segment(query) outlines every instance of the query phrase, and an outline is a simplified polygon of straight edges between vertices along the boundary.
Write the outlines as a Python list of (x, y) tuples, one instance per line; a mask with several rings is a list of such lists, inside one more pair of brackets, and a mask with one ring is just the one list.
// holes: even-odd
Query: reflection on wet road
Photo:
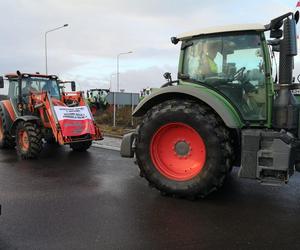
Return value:
[(40, 160), (24, 161), (18, 160), (14, 151), (0, 151), (0, 202), (2, 206), (2, 214), (0, 218), (0, 249), (155, 249), (162, 248), (177, 249), (181, 248), (188, 249), (295, 249), (300, 248), (299, 238), (300, 234), (300, 178), (298, 174), (291, 178), (290, 184), (282, 187), (271, 187), (261, 186), (255, 182), (236, 178), (237, 170), (234, 171), (223, 189), (205, 199), (196, 202), (163, 197), (157, 192), (149, 188), (144, 180), (139, 177), (139, 173), (132, 160), (122, 159), (116, 151), (94, 148), (83, 154), (74, 153), (67, 147), (57, 147), (53, 146), (44, 150)]

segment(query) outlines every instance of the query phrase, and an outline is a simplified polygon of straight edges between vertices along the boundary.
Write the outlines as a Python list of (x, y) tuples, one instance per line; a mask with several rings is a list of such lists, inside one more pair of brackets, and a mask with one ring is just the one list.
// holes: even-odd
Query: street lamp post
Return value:
[(112, 77), (116, 75), (117, 74), (113, 73), (110, 75), (110, 87), (109, 88), (111, 92), (112, 90)]
[(45, 62), (46, 74), (48, 74), (48, 70), (47, 55), (47, 34), (53, 31), (56, 31), (57, 30), (68, 26), (68, 24), (63, 24), (65, 25), (49, 30), (45, 32)]
[(117, 92), (119, 92), (119, 85), (120, 87), (119, 82), (119, 59), (121, 55), (123, 55), (132, 53), (134, 52), (131, 51), (127, 52), (119, 53), (117, 56)]
[[(133, 53), (132, 51), (128, 51), (128, 52), (119, 53), (117, 56), (117, 74), (116, 72), (117, 78), (117, 94), (119, 91), (119, 85), (120, 87), (119, 82), (119, 57), (122, 55)], [(117, 99), (115, 91), (114, 90), (113, 99), (114, 103), (113, 108), (113, 127), (116, 127), (116, 101)]]

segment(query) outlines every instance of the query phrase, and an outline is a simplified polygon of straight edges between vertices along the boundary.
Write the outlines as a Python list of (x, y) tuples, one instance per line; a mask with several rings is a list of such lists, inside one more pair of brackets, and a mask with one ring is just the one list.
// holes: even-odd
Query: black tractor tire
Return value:
[(92, 141), (83, 141), (85, 142), (81, 142), (71, 143), (70, 146), (71, 147), (73, 151), (80, 152), (84, 152), (88, 150), (92, 144)]
[(15, 147), (15, 140), (11, 135), (9, 129), (9, 125), (3, 109), (0, 105), (0, 126), (1, 126), (0, 130), (1, 135), (0, 136), (0, 148), (3, 149), (11, 149)]
[(43, 146), (41, 130), (37, 124), (32, 122), (22, 122), (24, 121), (17, 123), (16, 132), (16, 147), (18, 155), (23, 159), (34, 159), (38, 157), (41, 151)]
[[(168, 100), (153, 107), (146, 113), (143, 120), (138, 128), (136, 146), (136, 157), (137, 163), (140, 169), (140, 175), (146, 178), (150, 186), (160, 190), (162, 194), (182, 198), (195, 199), (204, 197), (218, 189), (223, 185), (225, 178), (231, 170), (234, 156), (232, 142), (229, 131), (220, 118), (211, 108), (204, 104), (200, 104), (194, 101), (188, 100), (176, 99), (174, 100)], [(152, 141), (155, 141), (155, 135), (163, 128), (173, 123), (184, 124), (181, 126), (186, 126), (191, 127), (196, 136), (200, 135), (205, 146), (205, 160), (199, 173), (197, 172), (191, 178), (183, 180), (178, 180), (165, 175), (159, 169), (154, 163), (153, 156), (156, 146), (153, 147)], [(191, 147), (190, 152), (193, 153), (195, 148)], [(165, 147), (158, 150), (167, 150)], [(175, 151), (174, 147), (169, 149)], [(186, 163), (181, 161), (183, 166)], [(192, 169), (188, 163), (188, 168)], [(177, 164), (180, 169), (181, 164)], [(163, 145), (165, 140), (162, 139)]]

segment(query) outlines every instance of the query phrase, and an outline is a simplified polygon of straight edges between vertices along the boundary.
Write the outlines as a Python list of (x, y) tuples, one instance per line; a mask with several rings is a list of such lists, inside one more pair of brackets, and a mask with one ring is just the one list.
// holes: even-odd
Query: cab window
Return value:
[(183, 68), (183, 73), (187, 78), (191, 80), (215, 89), (219, 92), (227, 97), (235, 106), (240, 112), (245, 120), (266, 120), (266, 92), (265, 83), (264, 60), (260, 35), (256, 33), (242, 34), (231, 34), (215, 37), (205, 37), (189, 41), (184, 49)]

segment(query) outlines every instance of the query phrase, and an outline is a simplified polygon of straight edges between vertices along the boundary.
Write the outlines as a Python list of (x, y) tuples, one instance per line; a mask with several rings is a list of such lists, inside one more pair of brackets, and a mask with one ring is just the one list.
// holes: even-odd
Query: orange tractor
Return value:
[[(99, 140), (103, 139), (100, 129), (96, 125), (92, 115), (88, 106), (85, 102), (83, 92), (78, 91), (68, 92), (61, 91), (60, 82), (57, 76), (53, 75), (32, 74), (20, 73), (18, 70), (17, 73), (5, 75), (6, 79), (9, 83), (8, 95), (8, 99), (0, 101), (0, 148), (12, 148), (16, 147), (18, 154), (24, 159), (36, 158), (41, 152), (43, 145), (43, 141), (54, 141), (60, 145), (69, 144), (74, 151), (86, 151), (91, 145), (93, 140)], [(0, 87), (4, 88), (4, 78), (0, 76)]]

